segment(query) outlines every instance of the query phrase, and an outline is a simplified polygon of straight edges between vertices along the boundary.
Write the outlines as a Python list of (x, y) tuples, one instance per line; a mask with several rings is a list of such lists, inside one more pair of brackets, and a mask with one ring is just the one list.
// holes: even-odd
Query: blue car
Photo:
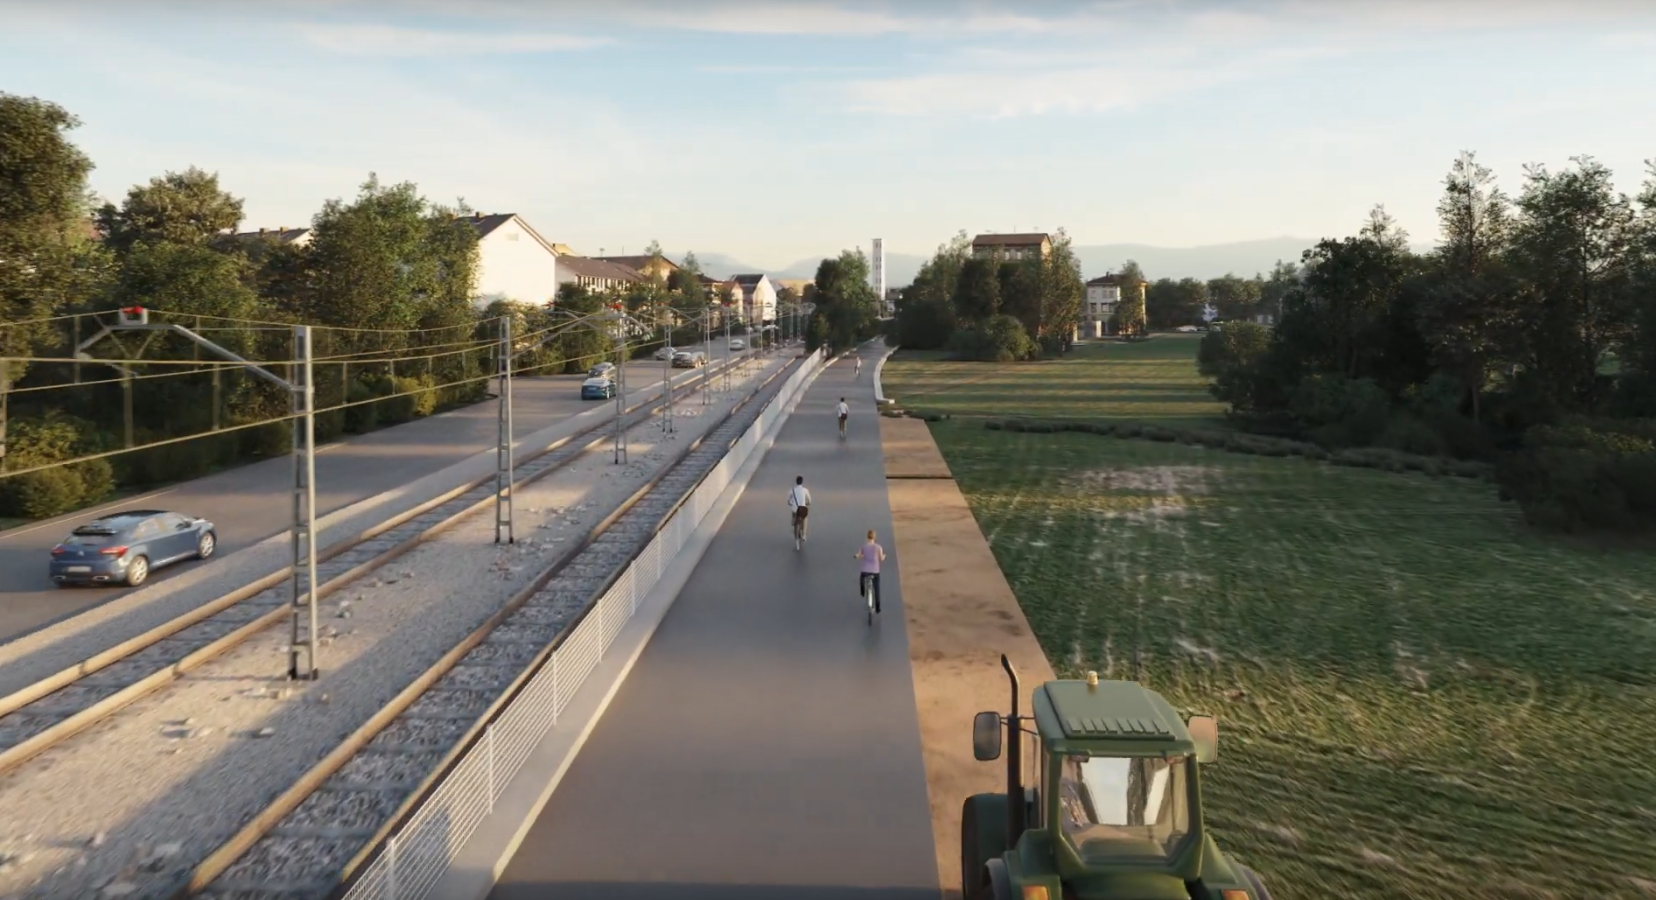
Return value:
[(178, 513), (155, 510), (132, 510), (109, 515), (78, 527), (51, 551), (50, 575), (54, 582), (63, 587), (80, 584), (118, 584), (133, 586), (143, 584), (153, 570), (180, 560), (209, 558), (216, 548), (216, 529), (210, 521)]
[(597, 376), (586, 379), (581, 386), (581, 400), (606, 399), (614, 398), (616, 392), (616, 384), (609, 376)]

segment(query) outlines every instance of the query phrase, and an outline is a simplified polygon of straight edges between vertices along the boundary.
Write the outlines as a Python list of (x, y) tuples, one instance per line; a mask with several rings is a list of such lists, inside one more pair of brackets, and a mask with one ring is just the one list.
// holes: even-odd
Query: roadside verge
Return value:
[(1009, 685), (998, 659), (1004, 652), (1018, 669), (1025, 692), (1021, 702), (1028, 709), (1030, 689), (1055, 676), (966, 501), (952, 477), (925, 421), (881, 416), (880, 424), (897, 558), (902, 560), (900, 577), (942, 898), (954, 900), (961, 898), (959, 842), (961, 805), (971, 794), (1005, 791), (1005, 765), (975, 761), (971, 751), (971, 717), (982, 710), (1009, 711)]

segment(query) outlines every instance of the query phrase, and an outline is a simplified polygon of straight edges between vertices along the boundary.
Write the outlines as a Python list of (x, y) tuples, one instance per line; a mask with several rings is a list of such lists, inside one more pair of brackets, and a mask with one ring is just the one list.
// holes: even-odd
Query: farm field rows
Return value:
[[(1534, 536), (1488, 484), (1085, 434), (1034, 434), (987, 430), (974, 418), (956, 418), (930, 427), (1056, 671), (1073, 676), (1091, 668), (1113, 677), (1141, 677), (1182, 709), (1221, 716), (1220, 759), (1205, 785), (1210, 822), (1225, 847), (1262, 872), (1278, 898), (1656, 897), (1656, 762), (1647, 750), (1656, 740), (1656, 554), (1593, 549)], [(944, 364), (898, 360), (886, 366), (887, 391), (903, 406), (970, 416), (974, 386), (938, 386), (925, 402), (904, 391)], [(1107, 368), (1099, 359), (994, 367), (1005, 395), (1024, 378), (1029, 416), (1125, 416), (1132, 407), (1068, 409), (1038, 393), (1041, 367)]]

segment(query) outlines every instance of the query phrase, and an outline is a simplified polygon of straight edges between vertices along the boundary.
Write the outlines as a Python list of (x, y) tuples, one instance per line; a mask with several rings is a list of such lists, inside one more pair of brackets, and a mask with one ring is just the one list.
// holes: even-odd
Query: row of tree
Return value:
[(1283, 284), (1275, 328), (1233, 323), (1205, 338), (1200, 365), (1239, 421), (1251, 428), (1302, 434), (1327, 444), (1377, 444), (1405, 451), (1494, 460), (1506, 494), (1520, 501), (1532, 521), (1569, 529), (1638, 527), (1656, 523), (1656, 254), (1656, 164), (1636, 198), (1615, 191), (1609, 169), (1590, 157), (1576, 157), (1563, 172), (1530, 165), (1519, 196), (1509, 199), (1492, 176), (1469, 152), (1453, 163), (1439, 204), (1442, 245), (1424, 256), (1410, 251), (1404, 234), (1380, 207), (1356, 236), (1321, 241), (1305, 253), (1296, 273), (1278, 267)]
[[(1282, 300), (1290, 287), (1298, 282), (1298, 264), (1279, 261), (1268, 276), (1259, 274), (1246, 278), (1231, 274), (1205, 281), (1190, 277), (1175, 279), (1163, 277), (1145, 285), (1145, 309), (1151, 328), (1168, 329), (1205, 324), (1210, 310), (1216, 321), (1258, 320), (1272, 323), (1280, 316)], [(1130, 262), (1123, 272), (1123, 281), (1143, 280), (1134, 263)]]
[(1012, 361), (1065, 350), (1079, 320), (1084, 289), (1079, 266), (1069, 236), (1060, 229), (1047, 256), (1015, 260), (974, 257), (971, 240), (963, 230), (922, 265), (912, 284), (903, 290), (896, 309), (896, 331), (899, 343), (910, 349), (949, 349), (960, 359)]
[[(496, 364), (494, 346), (501, 316), (513, 316), (518, 336), (554, 327), (569, 317), (507, 299), (479, 312), (474, 302), (479, 237), (463, 201), (450, 207), (429, 202), (413, 184), (384, 185), (371, 175), (354, 200), (329, 200), (313, 219), (308, 244), (283, 241), (276, 235), (238, 234), (244, 204), (200, 168), (166, 173), (128, 191), (119, 203), (100, 201), (87, 188), (92, 162), (68, 137), (79, 121), (59, 105), (0, 93), (0, 350), (6, 432), (0, 435), (0, 473), (198, 435), (193, 439), (89, 462), (0, 478), (0, 517), (41, 517), (95, 501), (113, 490), (193, 477), (234, 462), (288, 452), (288, 394), (240, 369), (211, 367), (213, 355), (175, 333), (111, 334), (86, 351), (93, 357), (201, 361), (201, 368), (136, 364), (125, 368), (39, 360), (68, 360), (97, 327), (84, 314), (135, 305), (155, 309), (246, 360), (293, 359), (290, 323), (314, 325), (318, 408), (344, 407), (318, 417), (319, 441), (378, 427), (483, 397)], [(677, 271), (601, 296), (578, 285), (563, 285), (557, 306), (580, 316), (619, 300), (639, 319), (655, 324), (669, 310), (692, 315), (729, 296), (708, 292), (692, 254)], [(578, 327), (524, 349), (518, 368), (536, 374), (581, 370), (614, 351), (613, 343), (594, 330)]]

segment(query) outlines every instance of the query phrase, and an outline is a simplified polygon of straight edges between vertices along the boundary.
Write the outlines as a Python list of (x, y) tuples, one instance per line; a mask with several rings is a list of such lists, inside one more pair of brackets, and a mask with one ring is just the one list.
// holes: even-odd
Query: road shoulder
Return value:
[(971, 794), (1004, 790), (1004, 767), (974, 760), (970, 749), (971, 717), (979, 710), (1008, 711), (1008, 683), (998, 658), (1004, 652), (1020, 672), (1027, 710), (1029, 688), (1055, 676), (927, 426), (922, 420), (881, 416), (880, 421), (896, 554), (902, 561), (900, 576), (942, 898), (960, 898), (959, 844), (960, 812), (964, 799)]

